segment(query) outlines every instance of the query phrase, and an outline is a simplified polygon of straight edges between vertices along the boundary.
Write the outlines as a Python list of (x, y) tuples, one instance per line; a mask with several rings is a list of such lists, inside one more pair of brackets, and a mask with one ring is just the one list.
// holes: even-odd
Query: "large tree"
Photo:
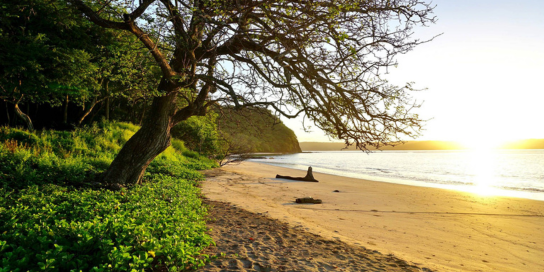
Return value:
[[(170, 145), (170, 128), (193, 115), (204, 115), (209, 107), (218, 102), (241, 107), (247, 106), (268, 107), (287, 117), (294, 117), (303, 114), (318, 127), (330, 135), (362, 149), (372, 146), (378, 147), (399, 141), (401, 136), (413, 136), (418, 133), (422, 120), (411, 110), (418, 107), (409, 94), (412, 89), (410, 84), (399, 87), (390, 85), (379, 75), (388, 67), (396, 64), (395, 56), (409, 51), (422, 42), (412, 37), (414, 27), (434, 22), (431, 5), (419, 0), (339, 0), (335, 1), (289, 0), (279, 1), (257, 0), (148, 0), (130, 1), (67, 0), (91, 21), (102, 27), (133, 33), (153, 56), (162, 73), (157, 95), (140, 130), (127, 142), (104, 175), (105, 183), (139, 183), (149, 163)], [(124, 6), (126, 13), (120, 13), (108, 5)]]

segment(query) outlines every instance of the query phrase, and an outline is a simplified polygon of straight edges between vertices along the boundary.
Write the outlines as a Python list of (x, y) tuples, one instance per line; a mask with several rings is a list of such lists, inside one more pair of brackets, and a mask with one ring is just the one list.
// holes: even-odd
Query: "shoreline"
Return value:
[[(244, 162), (234, 165), (228, 165), (220, 169), (222, 175), (210, 176), (203, 184), (203, 194), (212, 200), (227, 202), (254, 213), (262, 213), (331, 240), (339, 240), (354, 246), (366, 247), (384, 254), (391, 254), (410, 262), (441, 271), (535, 271), (544, 266), (544, 202), (540, 201), (507, 197), (483, 196), (459, 191), (388, 183), (330, 175), (314, 172), (314, 176), (320, 183), (312, 183), (274, 179), (276, 174), (295, 176), (305, 176), (305, 171), (252, 162)], [(294, 204), (294, 198), (310, 196), (324, 200), (322, 205), (306, 205)]]
[[(465, 193), (471, 193), (478, 194), (478, 191), (482, 189), (476, 185), (466, 185), (444, 184), (410, 180), (380, 177), (374, 176), (361, 176), (360, 174), (344, 175), (332, 173), (328, 173), (321, 171), (322, 169), (318, 167), (313, 167), (314, 171), (318, 173), (323, 174), (345, 178), (349, 178), (369, 181), (395, 184), (400, 185), (449, 190)], [(511, 189), (511, 190), (495, 187), (487, 187), (487, 195), (495, 197), (505, 197), (518, 198), (544, 202), (544, 192), (537, 189), (529, 190), (531, 189), (523, 190)], [(305, 172), (304, 170), (300, 169), (283, 166), (277, 163), (272, 163), (253, 161), (249, 161), (256, 163), (277, 167), (302, 171)]]
[[(310, 164), (315, 171), (320, 173), (337, 176), (364, 180), (422, 187), (444, 189), (472, 193), (477, 193), (485, 192), (486, 194), (501, 197), (511, 197), (528, 199), (533, 200), (544, 201), (544, 188), (539, 180), (536, 180), (533, 172), (533, 177), (518, 177), (519, 181), (508, 184), (512, 181), (498, 179), (493, 186), (481, 180), (500, 177), (490, 177), (488, 173), (490, 169), (498, 166), (491, 164), (476, 163), (476, 167), (471, 166), (471, 168), (478, 169), (485, 169), (480, 171), (474, 171), (448, 177), (446, 172), (445, 180), (439, 176), (445, 173), (440, 173), (438, 178), (431, 177), (427, 179), (431, 174), (421, 175), (421, 172), (414, 175), (406, 175), (399, 173), (395, 175), (381, 174), (374, 174), (352, 168), (357, 166), (351, 164), (349, 168), (334, 166), (322, 165), (320, 161), (313, 161), (313, 157), (308, 157), (308, 165), (300, 165), (299, 159), (291, 160), (289, 158), (285, 159), (281, 157), (260, 158), (251, 158), (248, 162), (262, 163), (268, 165), (305, 171)], [(383, 153), (429, 153), (429, 150), (384, 150)], [(360, 151), (347, 150), (349, 151), (316, 151), (316, 153), (324, 154), (329, 153), (334, 154), (343, 152), (352, 154), (362, 152)], [(440, 153), (444, 152), (451, 153), (466, 153), (468, 150), (430, 150)], [(485, 156), (478, 161), (486, 161), (492, 157), (485, 153)], [(378, 167), (390, 172), (387, 166), (374, 165), (371, 167)], [(393, 169), (393, 174), (396, 171), (406, 172), (406, 169)], [(456, 169), (449, 169), (446, 171), (455, 172)], [(539, 150), (521, 150), (524, 151), (541, 151)], [(495, 150), (493, 153), (505, 150)], [(475, 154), (479, 156), (483, 156), (479, 153)], [(312, 152), (301, 152), (304, 153), (314, 153)], [(533, 165), (534, 168), (540, 165)], [(377, 168), (369, 168), (374, 169), (382, 170)], [(506, 150), (508, 152), (512, 150)]]

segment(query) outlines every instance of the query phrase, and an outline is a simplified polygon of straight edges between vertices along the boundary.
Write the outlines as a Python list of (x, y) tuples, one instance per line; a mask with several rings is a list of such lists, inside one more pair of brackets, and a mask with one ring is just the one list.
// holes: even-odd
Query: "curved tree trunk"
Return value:
[(103, 99), (97, 100), (97, 97), (94, 97), (92, 102), (91, 103), (88, 108), (84, 109), (84, 110), (83, 114), (79, 117), (78, 124), (78, 126), (81, 126), (82, 123), (87, 116), (91, 113), (94, 108), (98, 103), (102, 102)]
[(18, 103), (15, 103), (14, 108), (16, 113), (25, 123), (26, 124), (29, 131), (33, 131), (34, 129), (32, 122), (29, 116), (23, 112), (21, 110), (18, 105)]
[(132, 184), (141, 183), (141, 179), (150, 162), (157, 156), (170, 146), (171, 142), (170, 130), (173, 125), (172, 119), (175, 112), (175, 107), (176, 93), (171, 93), (168, 95), (154, 98), (151, 111), (147, 116), (140, 130), (137, 131), (135, 135), (128, 140), (105, 173), (104, 178), (104, 182), (108, 184)]
[[(135, 184), (140, 183), (146, 169), (153, 159), (169, 147), (171, 143), (170, 129), (176, 124), (188, 118), (194, 114), (201, 114), (203, 99), (199, 103), (200, 106), (190, 105), (178, 111), (176, 103), (177, 93), (175, 92), (178, 87), (168, 84), (164, 79), (159, 86), (159, 90), (164, 90), (167, 94), (163, 96), (154, 98), (150, 109), (139, 131), (127, 141), (104, 174), (103, 178), (103, 182), (107, 184)], [(204, 92), (203, 97), (208, 93)]]

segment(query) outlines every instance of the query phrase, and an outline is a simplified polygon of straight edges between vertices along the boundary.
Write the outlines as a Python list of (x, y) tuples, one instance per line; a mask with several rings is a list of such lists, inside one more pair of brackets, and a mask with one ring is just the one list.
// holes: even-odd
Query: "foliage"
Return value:
[(88, 87), (92, 88), (95, 82), (92, 76), (97, 67), (91, 61), (92, 57), (89, 51), (94, 47), (91, 36), (93, 32), (99, 36), (100, 29), (75, 16), (67, 10), (66, 4), (54, 1), (24, 1), (9, 0), (3, 1), (1, 11), (4, 16), (0, 16), (0, 51), (4, 52), (0, 56), (0, 85), (2, 92), (1, 99), (14, 102), (22, 97), (24, 101), (39, 103), (47, 102), (52, 105), (60, 105), (64, 96), (75, 94), (84, 95)]
[(171, 133), (173, 137), (181, 139), (189, 150), (182, 152), (187, 157), (199, 156), (198, 153), (221, 160), (227, 156), (233, 154), (243, 154), (259, 152), (267, 152), (292, 153), (301, 152), (297, 138), (293, 131), (285, 126), (281, 121), (268, 110), (260, 108), (248, 108), (236, 110), (232, 108), (221, 108), (216, 111), (210, 112), (205, 116), (194, 116), (172, 128)]
[[(8, 0), (3, 2), (0, 11), (0, 56), (0, 99), (13, 103), (47, 104), (53, 106), (69, 103), (82, 107), (83, 111), (92, 109), (94, 105), (108, 98), (122, 97), (130, 102), (140, 98), (153, 96), (156, 89), (158, 71), (151, 57), (139, 45), (135, 36), (128, 33), (117, 33), (97, 26), (78, 16), (65, 1), (25, 0)], [(80, 123), (88, 114), (82, 116), (69, 116), (71, 120)], [(113, 6), (111, 10), (123, 11)]]
[(218, 119), (220, 131), (225, 140), (227, 146), (231, 149), (229, 153), (271, 152), (294, 153), (301, 152), (297, 138), (293, 131), (287, 127), (275, 116), (270, 111), (258, 108), (254, 109), (249, 108), (237, 110), (230, 108), (222, 108), (222, 118)]
[[(142, 186), (135, 186), (116, 191), (111, 191), (90, 186), (96, 175), (107, 167), (120, 148), (139, 127), (124, 123), (101, 123), (94, 126), (70, 132), (46, 131), (34, 133), (16, 129), (0, 128), (0, 271), (34, 271), (39, 270), (62, 271), (135, 271), (169, 269), (173, 271), (202, 265), (208, 257), (200, 254), (201, 250), (212, 243), (211, 238), (205, 234), (206, 230), (204, 218), (206, 211), (199, 199), (199, 189), (194, 185), (203, 177), (197, 170), (214, 167), (215, 163), (202, 157), (187, 158), (172, 146), (152, 162), (144, 179), (146, 183)], [(174, 146), (183, 147), (182, 143), (176, 140)]]
[[(268, 108), (289, 118), (293, 118), (303, 114), (328, 135), (345, 141), (346, 145), (354, 144), (361, 150), (395, 144), (402, 137), (416, 137), (424, 121), (413, 111), (421, 106), (409, 95), (414, 89), (410, 83), (403, 86), (393, 86), (380, 76), (388, 68), (396, 65), (397, 56), (408, 52), (424, 41), (412, 38), (414, 28), (435, 22), (432, 4), (418, 0), (400, 0), (270, 1), (160, 0), (120, 1), (67, 0), (86, 18), (98, 26), (116, 31), (132, 33), (149, 51), (160, 68), (162, 77), (148, 114), (140, 131), (126, 144), (105, 173), (104, 180), (112, 180), (124, 184), (138, 183), (146, 169), (147, 163), (168, 147), (171, 127), (193, 116), (203, 116), (212, 105)], [(112, 12), (116, 6), (127, 12)], [(126, 174), (137, 168), (138, 174)]]
[[(99, 26), (121, 32), (129, 32), (139, 37), (142, 45), (149, 49), (161, 71), (162, 83), (159, 88), (163, 95), (155, 100), (153, 110), (158, 122), (178, 123), (194, 115), (202, 115), (206, 108), (217, 102), (236, 107), (266, 107), (290, 118), (303, 114), (319, 128), (332, 137), (344, 140), (347, 145), (355, 144), (360, 150), (394, 144), (403, 136), (416, 137), (424, 121), (413, 111), (421, 106), (409, 94), (415, 90), (411, 82), (401, 86), (394, 86), (380, 75), (389, 68), (397, 65), (396, 58), (425, 42), (413, 37), (415, 28), (433, 23), (437, 20), (432, 14), (434, 6), (426, 1), (412, 0), (381, 0), (377, 1), (355, 0), (313, 1), (252, 1), (176, 0), (168, 1), (148, 0), (137, 2), (68, 0), (91, 21)], [(124, 7), (126, 13), (107, 12), (115, 5)], [(184, 101), (182, 108), (167, 109), (178, 102), (176, 97)]]
[(185, 143), (186, 147), (201, 154), (211, 156), (221, 153), (221, 144), (219, 135), (217, 129), (218, 129), (216, 124), (217, 120), (217, 113), (211, 112), (204, 116), (194, 116), (178, 124), (171, 129), (171, 133), (173, 137), (180, 139)]

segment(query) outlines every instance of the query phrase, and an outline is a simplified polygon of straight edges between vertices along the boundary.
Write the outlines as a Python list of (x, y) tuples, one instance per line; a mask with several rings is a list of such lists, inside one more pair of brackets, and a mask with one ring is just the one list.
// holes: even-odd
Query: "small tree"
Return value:
[[(411, 110), (418, 107), (409, 96), (410, 84), (400, 87), (390, 85), (379, 76), (383, 69), (395, 64), (395, 56), (409, 51), (422, 42), (411, 37), (414, 27), (434, 22), (431, 5), (419, 0), (338, 0), (334, 1), (202, 0), (173, 0), (99, 1), (67, 0), (98, 26), (133, 33), (154, 58), (163, 75), (149, 113), (140, 130), (125, 144), (104, 175), (105, 182), (136, 183), (140, 181), (149, 163), (170, 145), (170, 128), (193, 115), (204, 115), (210, 105), (218, 102), (239, 107), (249, 106), (268, 107), (287, 117), (295, 117), (303, 113), (318, 127), (330, 135), (364, 150), (369, 146), (379, 147), (399, 141), (401, 136), (415, 136), (423, 121)], [(118, 6), (124, 5), (125, 14), (113, 12), (112, 3)]]

